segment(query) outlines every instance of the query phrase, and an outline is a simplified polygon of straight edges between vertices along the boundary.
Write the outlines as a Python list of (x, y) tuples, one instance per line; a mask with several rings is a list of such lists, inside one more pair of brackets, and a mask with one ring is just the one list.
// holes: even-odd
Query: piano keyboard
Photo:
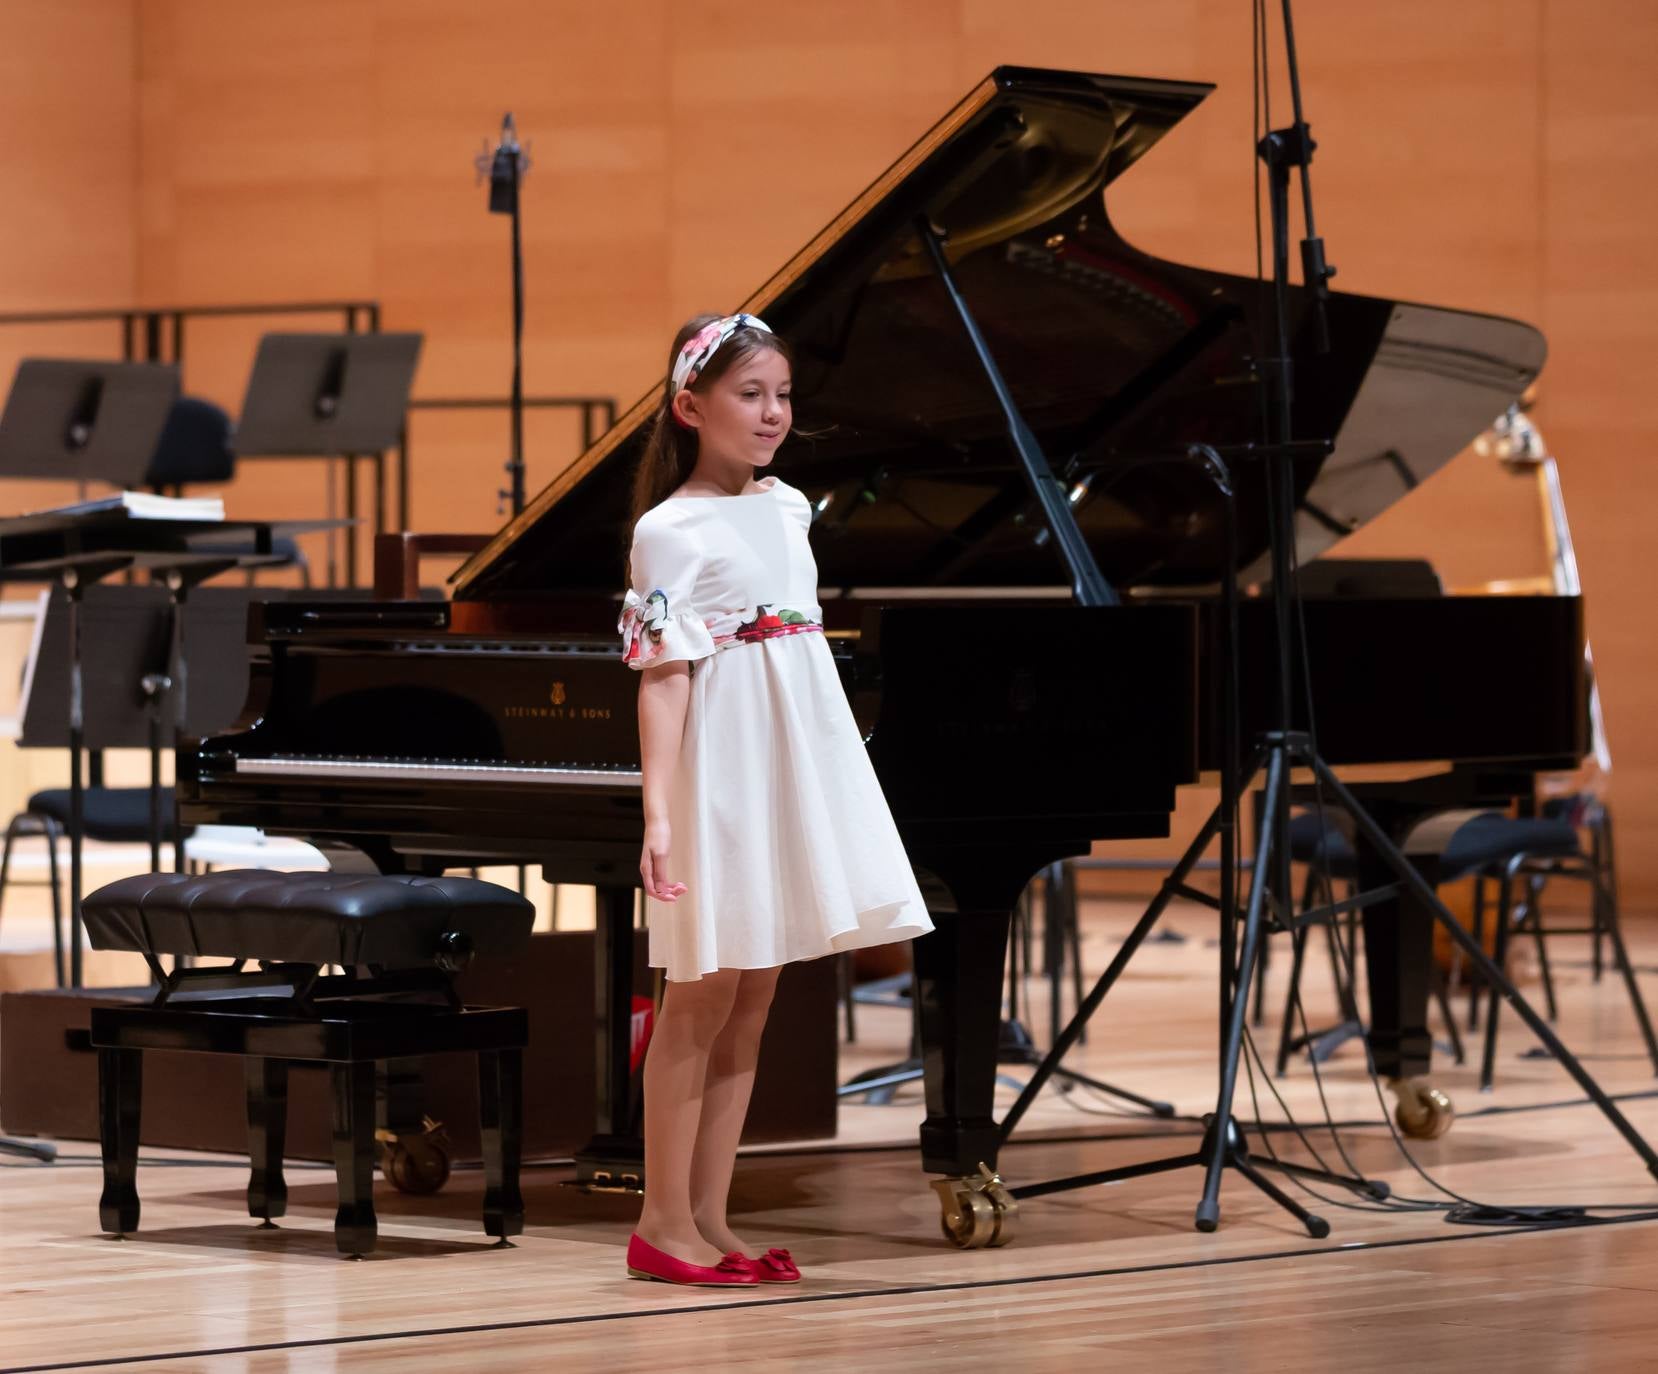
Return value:
[(640, 787), (642, 773), (636, 767), (585, 768), (549, 765), (535, 766), (453, 760), (286, 756), (238, 757), (234, 760), (237, 774), (409, 782), (494, 782), (581, 786)]

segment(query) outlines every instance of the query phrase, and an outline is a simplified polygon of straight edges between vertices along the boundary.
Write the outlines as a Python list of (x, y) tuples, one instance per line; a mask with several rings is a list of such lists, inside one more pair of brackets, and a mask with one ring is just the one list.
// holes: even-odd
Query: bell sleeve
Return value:
[(693, 604), (692, 596), (702, 559), (696, 543), (682, 530), (669, 523), (641, 520), (636, 528), (629, 561), (632, 584), (626, 591), (617, 629), (622, 638), (622, 653), (625, 666), (636, 669), (679, 660), (697, 661), (716, 652), (712, 636)]

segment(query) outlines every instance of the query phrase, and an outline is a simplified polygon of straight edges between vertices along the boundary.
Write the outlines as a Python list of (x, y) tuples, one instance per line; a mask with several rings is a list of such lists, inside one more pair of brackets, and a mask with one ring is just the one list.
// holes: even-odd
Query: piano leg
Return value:
[(993, 1111), (1010, 911), (934, 913), (935, 930), (912, 943), (927, 1113), (920, 1132), (923, 1169), (947, 1176), (936, 1180), (945, 1235), (964, 1248), (1002, 1245), (1011, 1238), (1018, 1207), (994, 1172), (1001, 1135)]
[(994, 1169), (1000, 1141), (999, 1128), (992, 1114), (1010, 915), (1003, 913), (935, 914), (935, 930), (912, 943), (922, 1046), (927, 1115), (920, 1132), (923, 1167), (928, 1172), (958, 1175), (974, 1174), (982, 1163)]
[(642, 1192), (644, 1180), (643, 1145), (634, 1123), (631, 1063), (635, 888), (606, 886), (597, 889), (598, 915), (595, 932), (595, 1135), (575, 1156), (577, 1186), (593, 1191)]
[[(1404, 1135), (1427, 1139), (1446, 1133), (1455, 1118), (1449, 1097), (1429, 1080), (1433, 1039), (1427, 1023), (1432, 979), (1434, 917), (1430, 909), (1406, 890), (1395, 897), (1367, 906), (1362, 913), (1371, 1021), (1368, 1036), (1375, 1069), (1397, 1098), (1395, 1118)], [(1392, 884), (1395, 874), (1361, 837), (1357, 854), (1360, 891)], [(1415, 864), (1430, 884), (1437, 880), (1436, 866), (1432, 859)], [(1403, 830), (1395, 824), (1387, 828), (1397, 841)]]

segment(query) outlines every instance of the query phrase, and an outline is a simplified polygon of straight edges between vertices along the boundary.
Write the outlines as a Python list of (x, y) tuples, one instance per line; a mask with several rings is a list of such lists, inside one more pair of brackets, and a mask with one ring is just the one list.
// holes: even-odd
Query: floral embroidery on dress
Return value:
[[(708, 618), (704, 621), (717, 648), (737, 643), (747, 643), (779, 636), (811, 631), (821, 631), (823, 626), (797, 610), (786, 608), (774, 608), (768, 604), (756, 605), (754, 618), (745, 621), (735, 614)], [(734, 629), (724, 629), (733, 619), (739, 620)]]
[(667, 595), (660, 589), (654, 589), (644, 599), (630, 588), (626, 593), (617, 629), (623, 636), (623, 660), (625, 664), (648, 663), (664, 651), (663, 634), (670, 620)]

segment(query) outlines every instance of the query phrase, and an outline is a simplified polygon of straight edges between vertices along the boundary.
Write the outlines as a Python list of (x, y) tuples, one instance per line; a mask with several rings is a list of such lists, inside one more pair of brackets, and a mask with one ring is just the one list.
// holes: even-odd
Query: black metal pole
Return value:
[(509, 466), (512, 515), (521, 514), (525, 504), (525, 476), (523, 434), (522, 336), (524, 319), (523, 272), (521, 242), (521, 174), (518, 160), (515, 155), (512, 161), (511, 240), (513, 304), (513, 361), (511, 391), (511, 446)]
[(80, 613), (82, 586), (78, 573), (70, 569), (61, 576), (68, 600), (68, 626), (70, 645), (69, 724), (70, 786), (70, 908), (71, 914), (70, 987), (82, 987), (82, 913), (84, 800), (82, 758), (84, 743), (84, 711)]

